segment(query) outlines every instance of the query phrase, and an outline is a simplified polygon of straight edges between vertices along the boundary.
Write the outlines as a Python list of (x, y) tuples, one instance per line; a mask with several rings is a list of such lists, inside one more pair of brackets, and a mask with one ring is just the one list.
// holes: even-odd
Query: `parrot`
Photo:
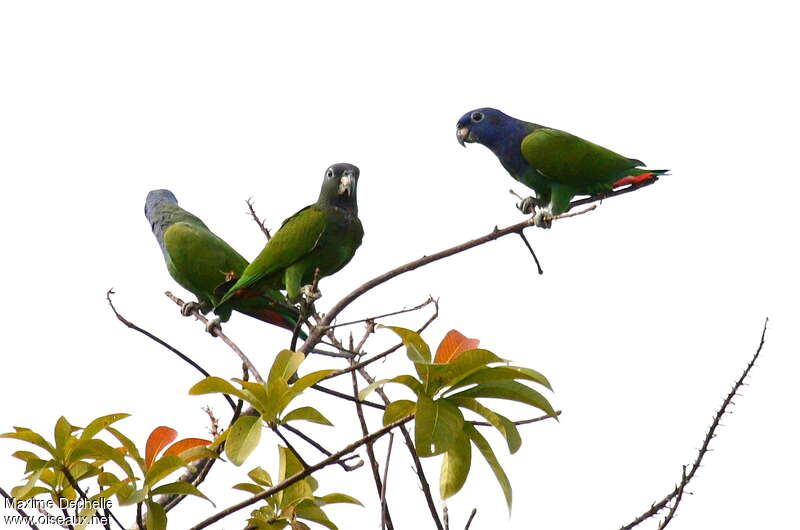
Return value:
[[(248, 261), (222, 239), (216, 235), (196, 216), (180, 207), (174, 194), (165, 188), (148, 192), (145, 207), (145, 214), (163, 254), (168, 271), (174, 280), (197, 297), (197, 302), (189, 302), (181, 311), (187, 317), (196, 308), (206, 314), (221, 298), (220, 287), (239, 278), (248, 265)], [(243, 299), (215, 311), (217, 318), (210, 320), (207, 327), (209, 332), (221, 322), (227, 322), (234, 310), (271, 324), (290, 330), (296, 327), (299, 316), (297, 309), (287, 303), (284, 296), (279, 291), (265, 291), (262, 296)], [(299, 334), (305, 340), (305, 334), (301, 330)]]
[(607, 192), (620, 187), (656, 179), (669, 171), (642, 168), (645, 164), (639, 160), (627, 158), (610, 150), (563, 131), (513, 118), (494, 108), (481, 108), (465, 113), (457, 123), (457, 140), (464, 148), (466, 143), (479, 143), (487, 147), (496, 155), (507, 172), (516, 180), (535, 190), (536, 198), (530, 197), (522, 201), (519, 209), (528, 214), (535, 205), (539, 209), (534, 218), (536, 226), (549, 227), (553, 217), (569, 211), (571, 199), (576, 195), (593, 195)]
[(321, 277), (332, 275), (341, 269), (350, 261), (361, 244), (364, 232), (357, 210), (357, 185), (360, 173), (358, 167), (347, 163), (336, 163), (326, 169), (317, 202), (300, 210), (285, 220), (257, 257), (247, 267), (218, 303), (217, 308), (260, 294), (269, 289), (285, 289), (289, 300), (296, 303), (302, 293), (312, 300), (321, 296), (310, 288), (317, 268)]

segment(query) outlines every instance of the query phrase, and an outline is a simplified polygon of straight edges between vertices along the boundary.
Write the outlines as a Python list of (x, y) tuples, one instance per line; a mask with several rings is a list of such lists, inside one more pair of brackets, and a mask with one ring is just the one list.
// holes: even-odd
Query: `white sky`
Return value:
[[(515, 503), (509, 519), (498, 487), (479, 457), (465, 488), (449, 504), (453, 528), (462, 528), (472, 506), (479, 509), (473, 528), (619, 528), (667, 493), (680, 478), (681, 465), (691, 462), (717, 407), (754, 352), (765, 316), (772, 318), (763, 355), (685, 499), (672, 528), (787, 528), (795, 518), (797, 450), (795, 378), (798, 370), (798, 289), (794, 199), (797, 195), (797, 19), (786, 2), (600, 2), (462, 3), (281, 3), (139, 2), (3, 3), (0, 7), (0, 169), (3, 185), (3, 367), (0, 373), (0, 431), (19, 424), (49, 433), (60, 414), (79, 425), (112, 411), (134, 414), (118, 426), (141, 444), (155, 425), (171, 425), (183, 436), (206, 436), (205, 403), (226, 417), (223, 399), (186, 395), (199, 376), (167, 351), (118, 324), (107, 307), (104, 291), (114, 286), (119, 310), (225, 378), (238, 376), (238, 363), (224, 345), (208, 337), (161, 294), (168, 289), (187, 296), (169, 277), (142, 211), (147, 191), (164, 187), (247, 257), (256, 256), (264, 240), (245, 212), (244, 200), (251, 196), (270, 227), (316, 198), (325, 167), (343, 160), (361, 167), (360, 214), (366, 230), (365, 242), (347, 269), (322, 282), (321, 311), (362, 282), (394, 266), (521, 220), (507, 189), (525, 192), (481, 145), (462, 150), (455, 140), (455, 122), (468, 109), (490, 105), (524, 119), (567, 130), (671, 173), (654, 186), (607, 202), (590, 215), (558, 222), (552, 230), (527, 232), (546, 270), (540, 278), (519, 239), (509, 237), (400, 278), (370, 293), (342, 314), (348, 320), (417, 304), (430, 293), (441, 299), (441, 315), (426, 337), (433, 344), (454, 327), (501, 355), (546, 373), (556, 390), (551, 402), (564, 411), (561, 422), (523, 427), (524, 447), (510, 458), (497, 435), (487, 431), (513, 483)], [(374, 487), (366, 467), (349, 475), (334, 467), (321, 475), (321, 492), (343, 491), (360, 497), (368, 508), (334, 507), (329, 514), (343, 528), (375, 528), (379, 517)], [(402, 446), (396, 443), (388, 494), (397, 528), (432, 527)], [(288, 339), (284, 332), (235, 316), (225, 330), (265, 368)], [(241, 469), (219, 464), (203, 488), (221, 508), (244, 496), (228, 488), (256, 464), (275, 471), (277, 455), (272, 446), (255, 454)], [(353, 408), (308, 395), (338, 426), (310, 430), (335, 450), (356, 436)], [(22, 464), (8, 455), (23, 444), (1, 441), (0, 484), (8, 490), (22, 480)], [(189, 500), (170, 514), (171, 528), (186, 528), (214, 510), (202, 501)], [(413, 369), (401, 352), (373, 371), (380, 376)], [(394, 340), (385, 330), (369, 342), (374, 352)], [(437, 484), (439, 459), (426, 462), (430, 481)], [(215, 527), (239, 528), (244, 512)], [(393, 320), (394, 324), (416, 326), (425, 316)]]

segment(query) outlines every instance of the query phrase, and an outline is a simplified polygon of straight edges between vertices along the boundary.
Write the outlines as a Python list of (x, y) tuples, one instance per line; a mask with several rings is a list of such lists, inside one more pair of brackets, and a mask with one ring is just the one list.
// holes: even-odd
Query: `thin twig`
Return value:
[(474, 518), (477, 512), (477, 508), (473, 508), (466, 524), (464, 530), (469, 530), (469, 529)]
[[(301, 431), (287, 423), (283, 423), (281, 427), (291, 432), (319, 451), (329, 457), (332, 453), (323, 447), (323, 446)], [(352, 471), (359, 468), (363, 465), (363, 461), (360, 461), (356, 464), (351, 465), (346, 463), (345, 461), (340, 461), (339, 464), (345, 471)]]
[(682, 479), (679, 485), (677, 494), (674, 501), (667, 514), (663, 521), (661, 521), (658, 527), (658, 530), (662, 530), (671, 522), (683, 496), (684, 489), (687, 483), (686, 474), (686, 466), (684, 465), (682, 469)]
[(587, 208), (573, 212), (569, 212), (558, 215), (552, 218), (553, 220), (562, 219), (573, 217), (585, 214), (594, 210), (597, 208), (597, 204), (593, 204)]
[[(412, 460), (414, 464), (416, 473), (428, 507), (437, 529), (438, 530), (444, 530), (436, 508), (428, 481), (408, 429), (403, 424), (400, 429)], [(363, 368), (357, 370), (361, 376), (370, 384), (374, 383), (375, 379)], [(375, 391), (387, 405), (390, 401), (383, 388), (378, 387)]]
[(260, 220), (258, 216), (255, 211), (253, 201), (251, 196), (246, 201), (250, 214), (253, 220), (259, 227), (262, 232), (265, 236), (268, 241), (271, 239), (271, 234), (269, 230), (265, 225), (264, 220)]
[(323, 336), (325, 332), (339, 314), (343, 310), (355, 300), (372, 289), (398, 276), (437, 261), (498, 239), (505, 236), (516, 233), (530, 226), (534, 226), (532, 217), (524, 221), (502, 229), (494, 229), (488, 234), (433, 254), (412, 261), (380, 275), (366, 282), (344, 297), (329, 310), (310, 334), (298, 351), (305, 353), (313, 349)]
[[(238, 355), (242, 362), (246, 364), (248, 369), (259, 383), (264, 383), (264, 381), (253, 364), (237, 345), (222, 332), (221, 327), (217, 326), (212, 329), (212, 334), (220, 339), (231, 349)], [(186, 305), (184, 301), (177, 297), (169, 291), (164, 294), (182, 308)], [(191, 313), (204, 324), (208, 324), (208, 320), (196, 307)]]
[(434, 302), (434, 300), (430, 295), (427, 300), (420, 304), (411, 308), (407, 308), (370, 317), (347, 322), (334, 324), (327, 328), (330, 329), (352, 325), (364, 322), (373, 321), (383, 318), (416, 311), (421, 309)]
[[(534, 423), (542, 421), (549, 419), (553, 419), (557, 418), (561, 415), (562, 411), (558, 410), (552, 415), (544, 415), (539, 417), (528, 419), (511, 422), (515, 425), (521, 425)], [(466, 422), (474, 426), (494, 426), (487, 422), (483, 421), (470, 421)]]
[(9, 503), (15, 510), (23, 519), (28, 526), (33, 530), (39, 530), (38, 526), (34, 522), (34, 517), (27, 514), (17, 503), (16, 499), (9, 494), (0, 486), (0, 495), (5, 498), (7, 503)]
[(313, 389), (336, 397), (342, 399), (353, 402), (358, 402), (362, 405), (382, 410), (386, 409), (385, 405), (383, 405), (366, 400), (360, 400), (350, 395), (339, 392), (316, 384), (311, 387)]
[(538, 275), (542, 275), (544, 272), (539, 261), (537, 256), (536, 256), (535, 252), (527, 239), (522, 230), (517, 232), (520, 237), (529, 251), (533, 258), (537, 267)]
[[(111, 299), (111, 295), (115, 294), (112, 288), (107, 291), (106, 298), (116, 318), (127, 327), (136, 331), (146, 336), (157, 343), (171, 351), (206, 377), (210, 377), (210, 373), (208, 372), (193, 360), (169, 344), (152, 333), (134, 324), (121, 315), (115, 307)], [(228, 396), (224, 395), (230, 406), (235, 410), (235, 405), (232, 399)]]
[(229, 515), (269, 497), (308, 477), (315, 472), (335, 463), (345, 456), (350, 454), (363, 445), (378, 439), (397, 427), (401, 426), (413, 419), (413, 415), (409, 415), (394, 422), (348, 445), (344, 448), (321, 461), (287, 478), (270, 488), (264, 491), (227, 508), (211, 516), (194, 526), (189, 530), (198, 530), (205, 528)]
[(672, 499), (677, 497), (692, 479), (699, 468), (705, 455), (709, 450), (709, 444), (715, 436), (715, 432), (734, 397), (744, 384), (744, 381), (749, 374), (760, 354), (764, 345), (767, 326), (769, 320), (767, 317), (764, 324), (758, 348), (739, 379), (735, 383), (715, 415), (711, 425), (707, 432), (701, 447), (688, 473), (684, 473), (683, 480), (666, 497), (655, 503), (651, 507), (630, 523), (622, 527), (621, 530), (629, 530), (656, 514), (667, 506)]
[(382, 510), (387, 516), (387, 518), (382, 517), (381, 519), (382, 529), (391, 524), (388, 520), (388, 506), (386, 500), (387, 483), (388, 479), (388, 473), (394, 437), (394, 433), (390, 433), (389, 438), (386, 460), (384, 466), (384, 471), (380, 496)]
[(610, 192), (595, 195), (572, 201), (570, 204), (570, 209), (582, 205), (605, 200), (606, 199), (629, 193), (638, 189), (652, 185), (660, 179), (656, 176), (639, 183), (636, 183), (626, 187), (616, 189)]
[[(393, 530), (393, 524), (388, 506), (382, 495), (384, 490), (380, 474), (379, 466), (374, 451), (373, 443), (367, 443), (365, 447), (374, 481), (381, 504), (381, 522), (382, 528), (386, 527)], [(356, 411), (363, 436), (369, 432), (363, 412), (362, 407), (356, 398), (355, 404)], [(351, 377), (354, 398), (358, 397), (358, 386), (355, 372), (351, 372)]]
[[(59, 469), (64, 475), (71, 486), (78, 494), (83, 501), (88, 501), (88, 498), (86, 494), (79, 485), (77, 481), (68, 469), (66, 467)], [(110, 530), (110, 523), (107, 519), (103, 524), (103, 526), (106, 530)], [(121, 524), (113, 514), (110, 514), (120, 527)]]

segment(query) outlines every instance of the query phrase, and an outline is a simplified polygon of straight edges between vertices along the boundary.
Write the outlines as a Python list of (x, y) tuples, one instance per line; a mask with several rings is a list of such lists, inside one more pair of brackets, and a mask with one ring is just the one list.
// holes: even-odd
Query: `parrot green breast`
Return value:
[(521, 143), (522, 154), (526, 161), (542, 175), (544, 179), (556, 184), (566, 185), (572, 188), (576, 194), (593, 194), (610, 189), (623, 172), (644, 164), (637, 160), (627, 158), (610, 150), (566, 132), (550, 128), (539, 128), (525, 136)]
[(363, 235), (363, 228), (355, 212), (330, 206), (321, 206), (314, 204), (301, 210), (286, 220), (260, 253), (243, 272), (241, 278), (232, 286), (219, 303), (224, 303), (242, 290), (258, 293), (270, 288), (286, 288), (289, 300), (296, 299), (301, 286), (312, 282), (315, 269), (319, 268), (321, 277), (335, 273), (348, 263), (361, 243)]

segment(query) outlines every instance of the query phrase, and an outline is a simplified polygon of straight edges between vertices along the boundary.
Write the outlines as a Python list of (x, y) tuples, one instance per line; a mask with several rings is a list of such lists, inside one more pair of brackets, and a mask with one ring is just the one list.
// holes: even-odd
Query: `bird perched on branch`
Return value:
[[(180, 207), (174, 194), (168, 190), (162, 189), (149, 192), (146, 199), (145, 214), (161, 249), (169, 272), (175, 281), (195, 295), (198, 301), (185, 305), (181, 312), (188, 316), (196, 308), (206, 314), (221, 298), (219, 287), (239, 278), (248, 265), (248, 261), (214, 233), (197, 217)], [(262, 321), (291, 330), (296, 326), (299, 316), (297, 309), (290, 305), (278, 290), (265, 291), (261, 296), (243, 299), (214, 310), (219, 318), (210, 320), (208, 330), (219, 323), (228, 321), (233, 309)]]
[(260, 294), (269, 289), (285, 288), (290, 301), (297, 301), (302, 292), (312, 299), (320, 296), (310, 288), (317, 269), (321, 278), (337, 272), (351, 260), (362, 240), (363, 230), (357, 211), (357, 189), (359, 170), (355, 165), (340, 163), (331, 166), (326, 170), (318, 200), (286, 219), (261, 252), (251, 263), (218, 303), (218, 307)]
[(549, 227), (552, 218), (569, 210), (571, 200), (576, 195), (592, 195), (604, 193), (620, 187), (656, 179), (669, 170), (654, 170), (642, 168), (645, 164), (638, 160), (625, 157), (605, 148), (563, 131), (516, 119), (494, 108), (480, 108), (467, 113), (457, 122), (457, 138), (462, 147), (467, 143), (480, 143), (491, 150), (512, 177), (535, 191), (537, 196), (525, 199), (519, 206), (523, 212), (530, 213), (534, 207), (538, 209), (534, 221), (539, 226)]

